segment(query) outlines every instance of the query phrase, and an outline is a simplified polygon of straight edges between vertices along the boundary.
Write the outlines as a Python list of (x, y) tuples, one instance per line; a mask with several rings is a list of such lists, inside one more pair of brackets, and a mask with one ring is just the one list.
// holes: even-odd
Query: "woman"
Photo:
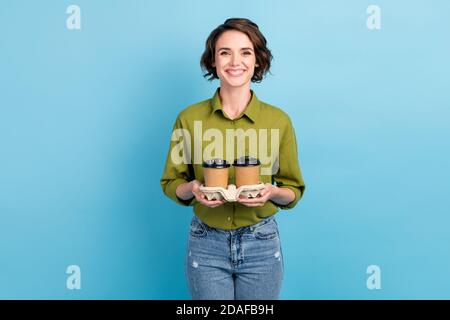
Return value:
[[(247, 19), (234, 18), (229, 19), (212, 31), (207, 40), (201, 63), (209, 80), (220, 79), (220, 85), (212, 98), (192, 105), (181, 111), (175, 122), (173, 135), (161, 183), (164, 193), (178, 204), (193, 207), (194, 215), (191, 224), (186, 261), (186, 274), (192, 299), (278, 299), (283, 276), (283, 258), (277, 224), (273, 215), (280, 209), (289, 209), (294, 207), (303, 195), (305, 186), (298, 163), (296, 137), (289, 116), (280, 109), (259, 100), (250, 88), (250, 82), (260, 82), (269, 70), (272, 56), (266, 45), (266, 40), (255, 23)], [(264, 133), (270, 132), (272, 161), (261, 166), (261, 182), (265, 184), (258, 198), (239, 198), (235, 203), (223, 200), (208, 200), (199, 188), (204, 181), (202, 163), (198, 158), (211, 150), (202, 143), (212, 139), (205, 136), (207, 131), (228, 137), (214, 140), (217, 154), (223, 155), (225, 151), (239, 150), (234, 141), (240, 134), (235, 134), (229, 140), (229, 132), (238, 132), (242, 133), (251, 130), (257, 130), (261, 139), (257, 142), (262, 151)], [(261, 154), (254, 154), (255, 140), (239, 151), (248, 156), (264, 158)], [(234, 168), (230, 166), (229, 184), (234, 183)], [(180, 146), (185, 153), (180, 160), (179, 154)], [(238, 156), (234, 153), (227, 162)], [(194, 161), (190, 158), (195, 152)]]

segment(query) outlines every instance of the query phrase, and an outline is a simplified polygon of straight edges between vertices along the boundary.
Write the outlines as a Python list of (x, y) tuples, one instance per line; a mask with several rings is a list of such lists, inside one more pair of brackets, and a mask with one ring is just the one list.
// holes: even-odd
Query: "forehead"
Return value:
[(253, 45), (250, 39), (245, 33), (235, 30), (228, 30), (221, 34), (218, 39), (216, 43), (216, 49), (223, 47), (234, 49), (246, 48), (247, 47), (253, 48)]

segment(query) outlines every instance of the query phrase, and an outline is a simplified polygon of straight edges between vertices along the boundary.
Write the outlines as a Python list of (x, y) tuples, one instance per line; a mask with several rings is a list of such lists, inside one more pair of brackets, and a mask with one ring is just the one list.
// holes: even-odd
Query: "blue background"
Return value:
[[(413, 299), (450, 298), (449, 168), (450, 100), (450, 44), (448, 40), (450, 1), (436, 1), (226, 1), (1, 1), (0, 10), (0, 298), (45, 299), (189, 299), (183, 266), (191, 209), (177, 205), (163, 195), (159, 183), (168, 149), (172, 125), (180, 109), (212, 96), (219, 83), (204, 80), (198, 62), (208, 34), (228, 17), (247, 17), (258, 23), (274, 55), (272, 73), (260, 84), (251, 85), (261, 100), (277, 105), (291, 116), (298, 138), (300, 163), (307, 186), (305, 196), (293, 210), (278, 212), (286, 270), (282, 299)], [(73, 264), (81, 266), (81, 290), (66, 289), (66, 267)], [(67, 7), (72, 3), (81, 7), (81, 30), (66, 29)], [(368, 30), (366, 9), (371, 3), (381, 7), (381, 30)], [(381, 267), (381, 290), (369, 290), (366, 285), (368, 265)]]

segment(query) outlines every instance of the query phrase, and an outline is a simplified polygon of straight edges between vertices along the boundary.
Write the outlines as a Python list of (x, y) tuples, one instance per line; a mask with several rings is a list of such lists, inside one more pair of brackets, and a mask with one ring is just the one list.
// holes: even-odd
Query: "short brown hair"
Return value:
[(212, 31), (206, 41), (205, 48), (200, 61), (201, 68), (207, 72), (204, 76), (205, 78), (209, 76), (210, 81), (218, 78), (216, 68), (212, 66), (215, 58), (215, 45), (220, 35), (226, 31), (231, 30), (236, 30), (245, 33), (253, 44), (256, 58), (256, 62), (259, 66), (256, 67), (251, 82), (261, 82), (266, 73), (269, 72), (272, 58), (273, 58), (271, 52), (268, 48), (266, 39), (260, 31), (257, 24), (248, 19), (242, 18), (229, 18), (222, 24)]

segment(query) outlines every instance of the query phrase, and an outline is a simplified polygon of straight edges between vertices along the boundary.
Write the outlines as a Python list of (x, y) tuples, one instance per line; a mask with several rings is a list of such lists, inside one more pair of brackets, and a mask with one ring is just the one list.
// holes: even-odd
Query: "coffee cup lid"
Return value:
[(213, 159), (209, 159), (204, 161), (202, 165), (203, 167), (208, 168), (226, 168), (230, 167), (230, 165), (227, 161), (220, 158), (215, 158)]
[(257, 166), (261, 164), (259, 160), (256, 158), (248, 156), (242, 156), (234, 161), (233, 165), (236, 166)]

